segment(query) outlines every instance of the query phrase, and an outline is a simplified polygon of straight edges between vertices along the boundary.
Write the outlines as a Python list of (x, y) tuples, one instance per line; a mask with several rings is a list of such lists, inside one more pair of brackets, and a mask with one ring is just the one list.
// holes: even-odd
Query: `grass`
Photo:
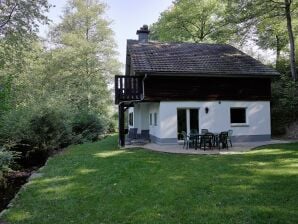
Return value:
[(298, 223), (298, 144), (286, 144), (263, 147), (243, 154), (231, 155), (204, 156), (200, 155), (181, 155), (157, 153), (141, 149), (127, 150), (119, 150), (116, 145), (116, 135), (96, 143), (80, 145), (70, 147), (68, 151), (49, 160), (47, 165), (40, 171), (42, 176), (34, 179), (23, 189), (9, 210), (1, 218), (8, 223), (45, 224), (80, 223), (84, 224), (103, 223), (231, 223)]

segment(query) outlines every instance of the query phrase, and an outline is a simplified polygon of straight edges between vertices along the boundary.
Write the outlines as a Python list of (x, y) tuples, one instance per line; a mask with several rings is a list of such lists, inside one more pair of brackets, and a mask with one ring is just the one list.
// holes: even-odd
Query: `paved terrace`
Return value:
[(260, 146), (274, 144), (289, 143), (294, 141), (278, 140), (271, 140), (271, 141), (249, 142), (233, 143), (233, 147), (229, 147), (229, 149), (223, 149), (219, 150), (218, 148), (210, 149), (206, 149), (205, 151), (202, 149), (198, 149), (196, 150), (192, 148), (188, 149), (183, 148), (183, 145), (160, 145), (152, 143), (150, 143), (143, 145), (138, 144), (134, 145), (128, 145), (124, 147), (128, 149), (137, 148), (142, 148), (154, 151), (162, 152), (166, 153), (187, 154), (211, 155), (214, 154), (239, 154)]

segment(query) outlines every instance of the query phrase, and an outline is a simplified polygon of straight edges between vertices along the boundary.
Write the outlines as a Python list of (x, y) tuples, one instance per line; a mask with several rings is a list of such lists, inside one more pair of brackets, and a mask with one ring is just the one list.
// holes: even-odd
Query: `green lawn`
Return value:
[(163, 154), (140, 149), (128, 150), (117, 150), (117, 136), (113, 136), (97, 143), (72, 146), (67, 152), (50, 159), (46, 167), (41, 170), (42, 176), (31, 181), (21, 193), (11, 209), (1, 218), (8, 223), (64, 224), (73, 223), (77, 224), (116, 223), (249, 223), (298, 223), (298, 144), (287, 144), (264, 147), (244, 154), (211, 156)]

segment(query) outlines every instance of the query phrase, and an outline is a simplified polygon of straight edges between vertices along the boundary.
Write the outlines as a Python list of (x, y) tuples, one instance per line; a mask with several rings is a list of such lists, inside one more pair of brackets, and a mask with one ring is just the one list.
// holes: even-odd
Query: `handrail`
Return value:
[(127, 101), (140, 100), (142, 97), (143, 90), (142, 77), (138, 76), (124, 76), (116, 75), (115, 78), (115, 103), (118, 104), (122, 101)]

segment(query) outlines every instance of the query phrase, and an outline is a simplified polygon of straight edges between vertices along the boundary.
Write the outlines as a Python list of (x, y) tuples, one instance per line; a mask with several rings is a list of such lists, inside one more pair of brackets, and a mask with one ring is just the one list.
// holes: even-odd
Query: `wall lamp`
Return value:
[(205, 113), (208, 114), (209, 110), (209, 108), (207, 107), (205, 107)]

